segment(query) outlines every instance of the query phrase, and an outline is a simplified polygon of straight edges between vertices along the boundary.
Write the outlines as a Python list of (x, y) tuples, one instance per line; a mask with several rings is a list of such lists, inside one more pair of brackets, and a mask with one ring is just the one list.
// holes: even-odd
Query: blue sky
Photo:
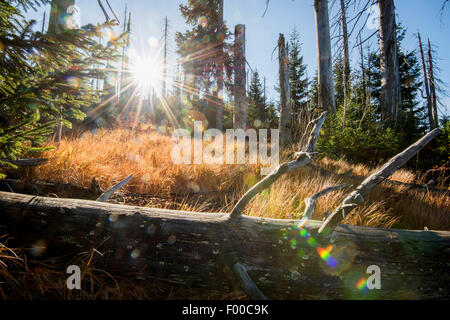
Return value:
[[(314, 75), (317, 64), (313, 0), (272, 0), (265, 17), (261, 17), (265, 9), (265, 0), (224, 0), (224, 16), (229, 28), (233, 31), (236, 24), (246, 24), (247, 52), (247, 59), (253, 68), (257, 68), (261, 74), (267, 78), (268, 97), (276, 98), (276, 94), (273, 88), (277, 81), (278, 65), (276, 53), (272, 56), (280, 32), (288, 36), (295, 26), (302, 36), (304, 60), (308, 67), (308, 74)], [(415, 49), (417, 45), (415, 33), (419, 30), (424, 40), (429, 37), (437, 52), (439, 59), (438, 64), (441, 70), (440, 77), (447, 85), (447, 90), (450, 91), (450, 6), (448, 6), (441, 20), (440, 11), (442, 0), (395, 0), (398, 18), (408, 30), (402, 46), (407, 50)], [(164, 17), (169, 17), (172, 40), (169, 46), (171, 52), (169, 60), (173, 65), (176, 60), (174, 38), (173, 34), (177, 31), (184, 31), (186, 26), (179, 11), (179, 4), (187, 1), (173, 0), (109, 0), (120, 19), (123, 19), (125, 3), (132, 13), (132, 27), (134, 35), (134, 43), (143, 50), (150, 50), (149, 39), (153, 38), (161, 39), (163, 32), (163, 25)], [(78, 0), (75, 4), (81, 8), (81, 24), (104, 22), (104, 17), (101, 10), (96, 1), (90, 0)], [(450, 115), (450, 98), (442, 98), (443, 105), (439, 113)], [(30, 12), (27, 16), (37, 20), (38, 24), (42, 23), (43, 8), (37, 12)], [(352, 52), (352, 65), (357, 68), (359, 61), (358, 52), (356, 48)], [(359, 24), (363, 31), (363, 39), (374, 31), (365, 25)], [(374, 37), (368, 42), (373, 48), (377, 48), (377, 39)], [(330, 17), (337, 12), (337, 3), (330, 10)], [(351, 40), (351, 49), (356, 43), (354, 36)], [(349, 17), (354, 15), (350, 8)], [(168, 72), (175, 72), (174, 68)]]

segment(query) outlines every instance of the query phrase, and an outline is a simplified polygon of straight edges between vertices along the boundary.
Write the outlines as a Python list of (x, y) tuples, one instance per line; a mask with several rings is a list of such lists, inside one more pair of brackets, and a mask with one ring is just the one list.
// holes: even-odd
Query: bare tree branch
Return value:
[(245, 266), (240, 263), (236, 263), (233, 267), (233, 271), (234, 275), (238, 278), (243, 289), (253, 300), (267, 300), (267, 299), (254, 282), (249, 275)]
[(441, 133), (441, 129), (435, 129), (405, 150), (394, 157), (389, 161), (379, 170), (370, 176), (365, 180), (345, 199), (341, 205), (337, 207), (333, 213), (328, 217), (319, 230), (319, 233), (329, 234), (334, 231), (335, 228), (346, 216), (350, 212), (356, 207), (362, 204), (365, 200), (365, 196), (376, 186), (385, 180), (406, 163), (418, 152)]
[(250, 189), (237, 203), (230, 214), (230, 218), (234, 218), (240, 216), (247, 205), (257, 194), (268, 188), (284, 174), (307, 165), (312, 162), (312, 158), (316, 148), (316, 144), (320, 134), (320, 131), (324, 123), (327, 116), (327, 112), (324, 112), (321, 116), (313, 121), (315, 125), (310, 135), (307, 146), (305, 150), (296, 154), (297, 158), (296, 160), (282, 164), (269, 175), (263, 179)]
[(304, 200), (306, 207), (303, 214), (303, 219), (307, 218), (310, 221), (315, 210), (316, 202), (319, 198), (324, 196), (329, 193), (345, 188), (349, 186), (348, 184), (343, 184), (341, 185), (335, 186), (324, 189), (317, 193), (309, 197)]

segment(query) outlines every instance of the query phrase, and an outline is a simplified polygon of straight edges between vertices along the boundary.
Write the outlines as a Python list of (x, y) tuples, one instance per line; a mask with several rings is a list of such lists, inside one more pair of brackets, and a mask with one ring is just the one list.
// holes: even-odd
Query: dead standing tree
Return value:
[[(81, 200), (47, 198), (0, 192), (0, 226), (13, 237), (10, 244), (30, 247), (45, 240), (45, 253), (47, 257), (93, 250), (101, 253), (92, 259), (90, 264), (111, 274), (122, 275), (142, 281), (160, 281), (191, 287), (228, 291), (239, 288), (255, 299), (284, 299), (329, 298), (333, 299), (354, 298), (377, 298), (404, 299), (406, 294), (411, 298), (444, 298), (450, 295), (448, 265), (450, 254), (450, 232), (389, 230), (337, 225), (342, 219), (341, 212), (349, 213), (375, 185), (379, 184), (440, 133), (440, 129), (436, 129), (392, 160), (361, 184), (325, 222), (311, 221), (316, 200), (327, 193), (347, 187), (343, 185), (328, 188), (307, 199), (303, 220), (281, 220), (250, 217), (242, 215), (247, 204), (260, 192), (267, 189), (284, 174), (312, 163), (320, 130), (326, 118), (324, 114), (312, 122), (313, 128), (306, 148), (292, 161), (281, 165), (247, 192), (230, 213), (199, 213), (135, 207)], [(376, 264), (382, 271), (382, 289), (361, 293), (355, 285), (363, 277), (367, 277), (366, 268)], [(103, 198), (128, 181), (125, 180), (104, 194)]]
[(340, 0), (341, 12), (341, 17), (340, 15), (342, 30), (343, 49), (344, 57), (344, 68), (343, 72), (344, 108), (342, 120), (342, 125), (344, 125), (347, 110), (347, 106), (350, 93), (350, 87), (351, 83), (350, 78), (351, 71), (350, 68), (349, 45), (349, 39), (347, 27), (347, 21), (346, 12), (347, 8), (344, 0)]
[(235, 27), (234, 61), (234, 106), (233, 119), (234, 129), (246, 129), (247, 104), (246, 93), (246, 70), (245, 47), (245, 25), (240, 24)]
[(327, 110), (335, 114), (336, 110), (335, 102), (332, 63), (331, 43), (330, 32), (328, 6), (328, 0), (314, 0), (314, 4), (316, 21), (316, 32), (318, 48), (318, 105), (323, 111)]
[(434, 74), (434, 70), (432, 53), (432, 49), (430, 40), (428, 38), (428, 73), (430, 89), (430, 93), (431, 107), (433, 123), (433, 128), (434, 128), (438, 127), (439, 123), (438, 119), (437, 104), (436, 83)]
[(430, 89), (428, 79), (427, 66), (425, 61), (425, 57), (420, 33), (418, 31), (417, 38), (418, 36), (419, 49), (421, 57), (422, 68), (424, 80), (424, 84), (426, 96), (427, 106), (428, 115), (430, 128), (436, 128), (435, 123), (433, 117), (432, 107), (432, 103), (430, 93)]
[(380, 65), (382, 77), (381, 84), (381, 97), (380, 101), (382, 117), (383, 121), (389, 125), (395, 125), (397, 118), (399, 106), (401, 102), (401, 93), (398, 53), (397, 28), (395, 18), (395, 6), (393, 0), (379, 0), (378, 3), (380, 15), (379, 24), (380, 46)]
[(280, 94), (280, 117), (279, 121), (280, 141), (280, 145), (283, 147), (289, 145), (291, 142), (291, 118), (292, 120), (290, 97), (289, 72), (289, 59), (284, 36), (284, 35), (280, 33), (278, 42), (279, 64), (279, 72)]
[(224, 0), (219, 0), (219, 11), (218, 28), (218, 32), (220, 40), (217, 56), (218, 66), (216, 71), (217, 91), (216, 90), (218, 104), (216, 114), (216, 128), (219, 130), (223, 130), (223, 114), (224, 104), (223, 100), (224, 80), (224, 40), (225, 36), (224, 31)]
[[(52, 35), (56, 35), (62, 28), (67, 28), (68, 26), (61, 21), (67, 21), (63, 18), (68, 14), (69, 7), (73, 6), (76, 0), (52, 0), (51, 7), (49, 22), (48, 30), (48, 34)], [(61, 117), (61, 121), (59, 121), (55, 131), (55, 142), (58, 143), (60, 142), (62, 137), (63, 123)], [(62, 113), (62, 107), (59, 107), (59, 109)]]

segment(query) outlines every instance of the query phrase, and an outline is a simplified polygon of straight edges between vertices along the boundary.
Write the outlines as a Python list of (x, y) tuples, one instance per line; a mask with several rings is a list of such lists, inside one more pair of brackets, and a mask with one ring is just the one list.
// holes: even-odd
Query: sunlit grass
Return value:
[[(158, 197), (170, 198), (174, 195), (183, 195), (183, 200), (176, 203), (162, 202), (152, 206), (191, 211), (218, 211), (229, 212), (240, 196), (261, 178), (259, 165), (174, 165), (171, 159), (172, 141), (169, 136), (160, 134), (148, 126), (146, 129), (132, 131), (124, 129), (100, 130), (95, 133), (88, 132), (77, 138), (65, 138), (57, 150), (49, 151), (42, 155), (50, 159), (48, 164), (37, 169), (34, 173), (34, 178), (48, 181), (70, 183), (89, 188), (93, 176), (97, 178), (102, 188), (106, 189), (126, 178), (130, 173), (134, 174), (133, 180), (123, 189), (130, 194), (148, 194)], [(432, 194), (400, 186), (383, 184), (369, 194), (364, 205), (353, 211), (344, 222), (349, 224), (376, 227), (419, 229), (426, 227), (430, 229), (446, 230), (450, 229), (450, 198), (444, 194)], [(276, 218), (299, 218), (304, 209), (304, 199), (327, 187), (344, 183), (356, 184), (361, 181), (331, 175), (323, 174), (316, 170), (308, 167), (289, 174), (278, 181), (268, 190), (259, 195), (248, 205), (245, 214), (249, 215)], [(319, 165), (328, 170), (338, 173), (346, 173), (353, 168), (352, 175), (367, 176), (376, 169), (359, 164), (355, 165), (342, 160), (331, 160), (326, 158), (319, 161)], [(332, 211), (352, 188), (348, 188), (343, 190), (329, 194), (318, 201), (313, 219), (322, 220), (327, 210)], [(401, 169), (390, 178), (402, 182), (422, 182), (422, 177), (410, 171)], [(136, 204), (131, 200), (124, 199), (123, 204)], [(200, 198), (194, 195), (205, 195)]]

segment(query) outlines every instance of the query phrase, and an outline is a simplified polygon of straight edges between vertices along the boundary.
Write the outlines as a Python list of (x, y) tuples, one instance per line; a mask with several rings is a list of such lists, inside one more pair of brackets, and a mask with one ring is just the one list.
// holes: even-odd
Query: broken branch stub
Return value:
[(244, 265), (240, 263), (236, 263), (233, 267), (233, 271), (236, 277), (238, 278), (243, 289), (253, 300), (267, 300), (267, 299), (254, 282), (249, 275), (247, 270)]
[(115, 185), (111, 188), (102, 194), (96, 201), (101, 202), (105, 202), (109, 200), (113, 194), (129, 182), (133, 178), (133, 174), (132, 174), (124, 180)]
[(247, 205), (257, 194), (268, 188), (284, 174), (307, 165), (312, 162), (312, 156), (315, 151), (318, 138), (322, 127), (327, 117), (327, 112), (324, 112), (320, 117), (312, 121), (314, 126), (309, 138), (308, 143), (304, 151), (297, 153), (297, 159), (281, 165), (270, 174), (260, 181), (248, 191), (244, 195), (235, 206), (230, 214), (230, 218), (234, 218), (240, 216)]
[(328, 217), (319, 230), (319, 233), (326, 234), (333, 232), (335, 228), (346, 216), (346, 215), (356, 207), (362, 204), (365, 200), (365, 196), (376, 186), (385, 180), (397, 170), (407, 163), (412, 157), (441, 133), (441, 129), (435, 129), (419, 140), (408, 148), (391, 159), (381, 168), (366, 179), (351, 193), (346, 198), (341, 205), (337, 207), (333, 213)]

